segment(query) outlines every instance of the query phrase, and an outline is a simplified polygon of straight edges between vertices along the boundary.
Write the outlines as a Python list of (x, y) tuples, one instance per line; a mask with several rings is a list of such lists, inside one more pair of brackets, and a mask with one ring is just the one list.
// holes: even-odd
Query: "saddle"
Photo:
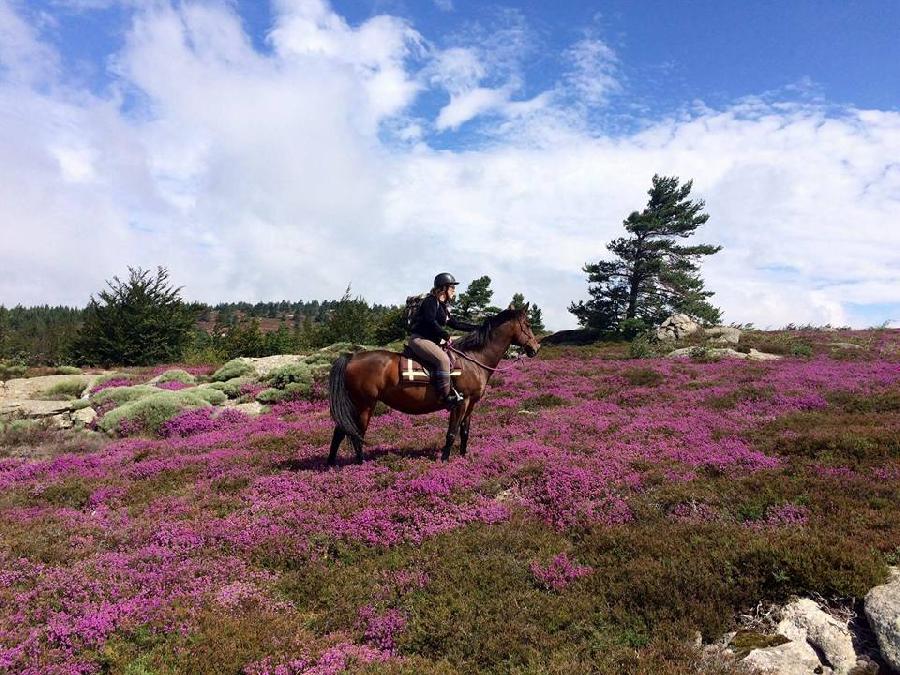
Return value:
[[(424, 367), (417, 357), (410, 349), (407, 344), (400, 356), (400, 382), (404, 384), (411, 384), (428, 385), (433, 381), (431, 373), (428, 369)], [(451, 366), (451, 378), (462, 374), (461, 370), (456, 368), (454, 355), (450, 352)]]

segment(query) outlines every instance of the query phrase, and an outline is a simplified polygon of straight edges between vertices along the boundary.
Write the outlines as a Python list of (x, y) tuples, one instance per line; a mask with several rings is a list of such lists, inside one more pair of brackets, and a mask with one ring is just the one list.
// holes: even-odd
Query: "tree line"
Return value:
[[(199, 362), (304, 351), (339, 342), (387, 345), (407, 337), (405, 306), (370, 304), (362, 297), (352, 295), (350, 285), (341, 299), (320, 301), (232, 302), (212, 305), (182, 301), (180, 287), (173, 286), (164, 267), (155, 271), (130, 268), (128, 279), (113, 278), (84, 309), (48, 306), (0, 308), (0, 360), (33, 365), (70, 363), (112, 365), (138, 365), (185, 360)], [(721, 250), (717, 245), (681, 243), (709, 219), (703, 200), (691, 199), (692, 181), (681, 183), (678, 177), (653, 176), (646, 207), (629, 214), (622, 223), (626, 234), (607, 243), (608, 257), (582, 266), (587, 275), (589, 299), (570, 303), (568, 310), (577, 318), (579, 325), (596, 333), (629, 338), (651, 328), (673, 313), (684, 313), (706, 324), (718, 323), (722, 312), (708, 301), (713, 293), (705, 289), (700, 273), (700, 260)], [(458, 297), (454, 311), (464, 321), (477, 322), (501, 310), (493, 302), (490, 276), (486, 275), (472, 281)], [(528, 317), (535, 332), (544, 331), (541, 309), (532, 302)], [(518, 292), (511, 299), (512, 306), (524, 307), (526, 298)], [(278, 328), (263, 330), (261, 321), (278, 320)]]

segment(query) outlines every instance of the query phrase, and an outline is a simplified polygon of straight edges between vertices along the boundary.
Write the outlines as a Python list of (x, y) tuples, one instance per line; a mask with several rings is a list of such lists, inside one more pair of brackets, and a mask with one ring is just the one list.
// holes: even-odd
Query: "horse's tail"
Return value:
[(359, 442), (363, 442), (358, 420), (358, 412), (347, 391), (345, 381), (345, 373), (347, 364), (353, 355), (342, 354), (332, 365), (329, 378), (330, 406), (330, 414), (336, 425), (352, 439)]

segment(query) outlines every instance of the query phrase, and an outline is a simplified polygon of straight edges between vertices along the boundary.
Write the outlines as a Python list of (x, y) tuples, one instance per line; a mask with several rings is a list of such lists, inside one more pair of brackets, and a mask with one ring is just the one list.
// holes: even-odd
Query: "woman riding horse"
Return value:
[(433, 368), (434, 382), (445, 408), (450, 409), (463, 402), (463, 396), (451, 387), (451, 363), (448, 353), (439, 345), (442, 340), (449, 344), (451, 337), (444, 325), (457, 330), (470, 331), (477, 329), (478, 325), (458, 320), (451, 316), (449, 304), (455, 298), (457, 282), (451, 273), (444, 272), (435, 276), (432, 290), (419, 306), (412, 328), (408, 344), (413, 353)]
[[(444, 408), (444, 397), (433, 388), (407, 384), (401, 381), (400, 362), (401, 354), (383, 349), (341, 355), (334, 363), (329, 376), (330, 412), (335, 424), (328, 460), (329, 465), (335, 465), (339, 446), (348, 437), (354, 447), (356, 463), (363, 461), (363, 438), (376, 405), (380, 401), (398, 411), (413, 414), (432, 413)], [(448, 347), (458, 355), (456, 364), (462, 373), (456, 378), (456, 386), (463, 398), (462, 403), (452, 408), (444, 446), (441, 453), (442, 460), (448, 460), (458, 431), (460, 436), (460, 454), (465, 456), (469, 436), (470, 416), (475, 406), (485, 393), (489, 380), (512, 343), (523, 347), (528, 356), (534, 356), (540, 347), (528, 323), (528, 304), (522, 309), (511, 307), (487, 319), (473, 331)], [(449, 364), (440, 368), (449, 372)]]

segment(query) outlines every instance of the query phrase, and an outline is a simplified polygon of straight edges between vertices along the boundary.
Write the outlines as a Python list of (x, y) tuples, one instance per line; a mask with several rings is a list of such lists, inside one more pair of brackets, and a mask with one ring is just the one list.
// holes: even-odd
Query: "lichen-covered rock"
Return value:
[(891, 571), (891, 578), (886, 584), (875, 587), (866, 595), (864, 604), (866, 616), (878, 642), (883, 659), (895, 670), (900, 672), (900, 569), (894, 567)]

